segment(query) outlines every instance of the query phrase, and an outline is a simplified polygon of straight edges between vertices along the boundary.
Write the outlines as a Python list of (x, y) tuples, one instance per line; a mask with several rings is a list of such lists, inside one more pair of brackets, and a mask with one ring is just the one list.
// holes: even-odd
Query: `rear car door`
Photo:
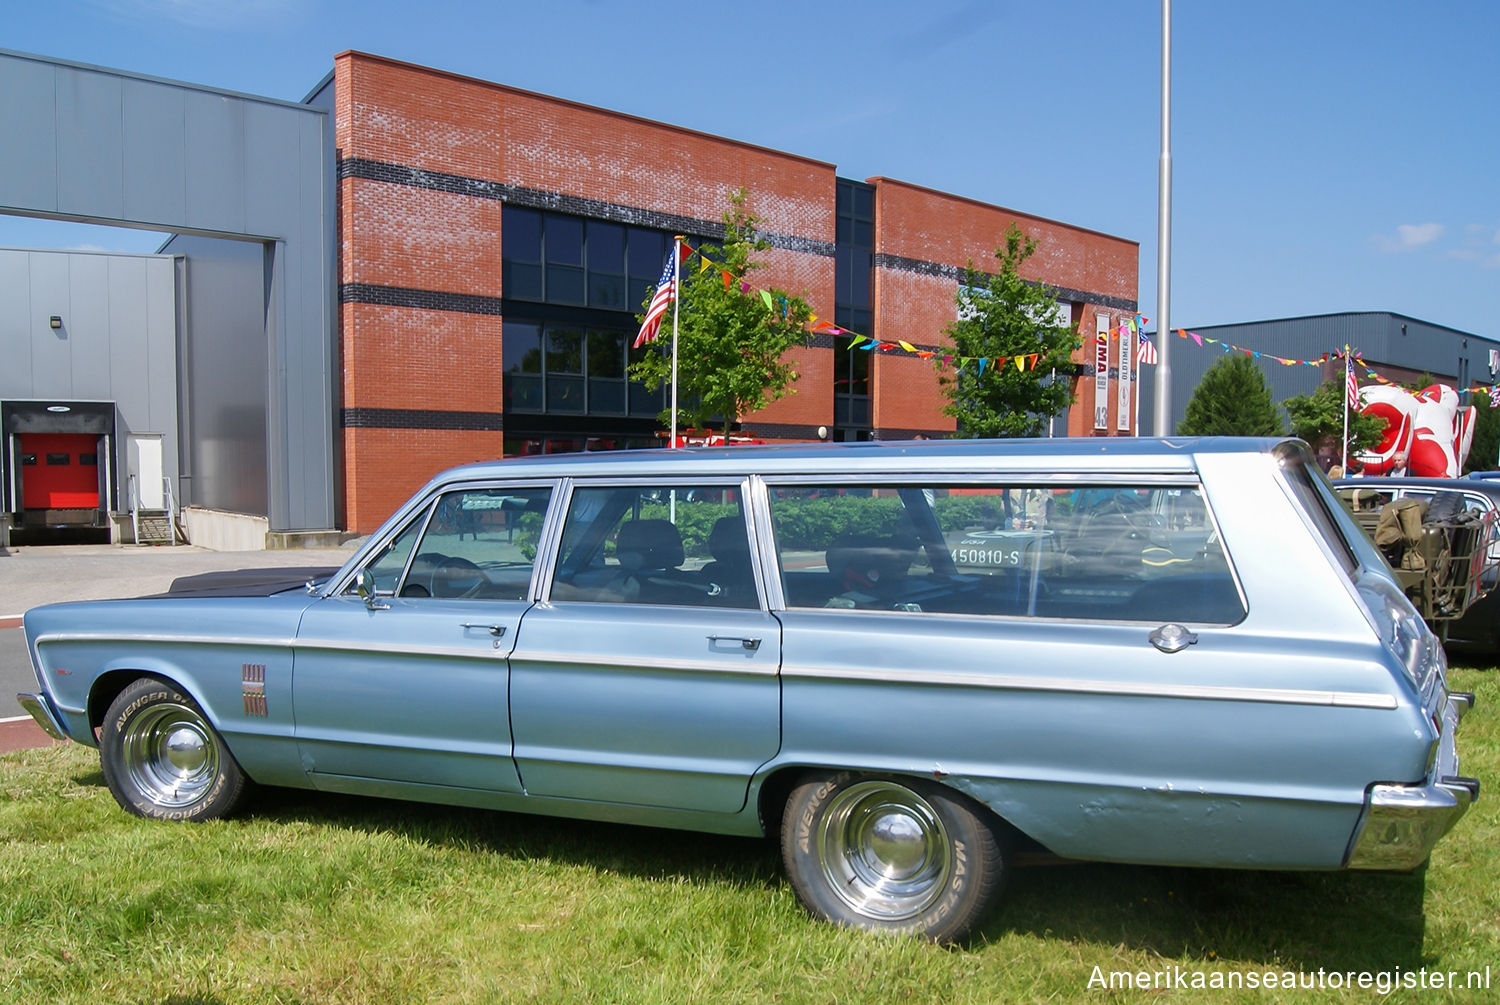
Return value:
[(746, 486), (740, 481), (654, 480), (647, 482), (575, 485), (572, 491), (546, 599), (525, 614), (511, 661), (511, 704), (516, 766), (528, 795), (716, 812), (735, 812), (744, 806), (750, 775), (778, 751), (780, 739), (780, 625), (764, 610), (744, 503)]

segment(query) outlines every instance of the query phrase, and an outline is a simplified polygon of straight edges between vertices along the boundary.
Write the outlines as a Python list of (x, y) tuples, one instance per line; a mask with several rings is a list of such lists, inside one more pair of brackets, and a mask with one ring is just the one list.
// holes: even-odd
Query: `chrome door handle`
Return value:
[(464, 629), (484, 629), (497, 638), (503, 636), (506, 631), (506, 626), (500, 625), (476, 623), (465, 622), (461, 624)]
[(751, 651), (757, 651), (761, 643), (760, 638), (711, 635), (706, 638), (712, 643), (728, 642), (733, 643), (738, 643), (744, 650)]

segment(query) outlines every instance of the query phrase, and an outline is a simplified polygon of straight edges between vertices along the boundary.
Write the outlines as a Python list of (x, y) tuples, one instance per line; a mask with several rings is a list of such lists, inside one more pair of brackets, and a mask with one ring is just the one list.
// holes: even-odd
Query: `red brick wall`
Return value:
[[(511, 186), (627, 207), (632, 211), (718, 221), (735, 189), (745, 187), (766, 231), (826, 250), (770, 250), (755, 279), (802, 295), (820, 317), (833, 320), (836, 184), (834, 165), (533, 93), (349, 51), (335, 58), (336, 132), (339, 157), (456, 177), (446, 191), (352, 175), (339, 181), (340, 282), (368, 290), (425, 291), (497, 302), (501, 294), (501, 200), (465, 185)], [(394, 428), (368, 416), (400, 411), (426, 416), (433, 424), (493, 421), (501, 412), (501, 318), (493, 311), (458, 310), (449, 302), (389, 307), (365, 299), (343, 303), (340, 312), (345, 417), (346, 527), (368, 532), (435, 472), (458, 463), (502, 454), (502, 434), (495, 428)], [(983, 264), (1013, 218), (1042, 243), (1030, 269), (1053, 284), (1135, 300), (1136, 244), (885, 179), (877, 179), (877, 251), (945, 265)], [(888, 269), (875, 270), (877, 331), (862, 334), (934, 345), (953, 314), (954, 281)], [(873, 361), (874, 424), (889, 430), (948, 429), (931, 364), (897, 353)], [(747, 427), (811, 430), (833, 422), (833, 357), (825, 339), (793, 353), (799, 375), (791, 394), (744, 421)]]
[[(1037, 243), (1036, 253), (1022, 266), (1021, 275), (1057, 287), (1135, 302), (1138, 243), (885, 178), (874, 178), (876, 215), (876, 253), (961, 269), (969, 265), (986, 272), (996, 268), (995, 252), (1012, 222)], [(957, 281), (887, 266), (875, 273), (875, 338), (887, 341), (901, 339), (923, 347), (951, 347), (942, 330), (955, 319)], [(875, 425), (887, 429), (954, 429), (953, 420), (942, 415), (943, 397), (934, 365), (904, 353), (883, 354), (874, 367)], [(1070, 415), (1068, 435), (1092, 435), (1093, 381), (1088, 377), (1076, 385), (1079, 398)], [(1092, 364), (1095, 313), (1111, 312), (1116, 326), (1127, 312), (1085, 302), (1079, 327), (1083, 343), (1074, 360)]]

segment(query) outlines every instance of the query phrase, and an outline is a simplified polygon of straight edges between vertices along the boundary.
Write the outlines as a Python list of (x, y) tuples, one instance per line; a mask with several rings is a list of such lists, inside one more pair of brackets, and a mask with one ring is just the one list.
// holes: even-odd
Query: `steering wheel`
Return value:
[(455, 555), (443, 559), (433, 567), (429, 580), (431, 596), (445, 598), (464, 598), (471, 597), (490, 581), (479, 565), (467, 559)]

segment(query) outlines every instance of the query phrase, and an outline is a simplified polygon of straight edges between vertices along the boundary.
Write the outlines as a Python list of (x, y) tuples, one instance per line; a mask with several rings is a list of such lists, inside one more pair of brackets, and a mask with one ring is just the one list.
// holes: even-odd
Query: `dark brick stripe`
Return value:
[(340, 303), (353, 303), (498, 316), (502, 315), (501, 299), (496, 297), (386, 286), (362, 283), (340, 284), (339, 295)]
[[(599, 219), (688, 235), (701, 239), (719, 240), (723, 233), (722, 222), (662, 212), (443, 172), (432, 171), (360, 158), (349, 158), (338, 162), (338, 177), (382, 182), (478, 198), (497, 200), (530, 208), (555, 211), (588, 218)], [(827, 257), (834, 256), (834, 243), (764, 231), (761, 236), (774, 248)]]
[(361, 428), (498, 431), (504, 428), (502, 413), (424, 409), (362, 408), (345, 408), (342, 413), (343, 425), (347, 428)]
[[(873, 268), (914, 273), (941, 278), (961, 283), (965, 272), (963, 268), (885, 253), (876, 253), (872, 258)], [(1046, 284), (1061, 299), (1080, 303), (1095, 304), (1132, 312), (1138, 310), (1138, 303), (1134, 300)], [(986, 276), (993, 275), (980, 270), (975, 270)], [(1044, 285), (1028, 280), (1033, 285)]]

